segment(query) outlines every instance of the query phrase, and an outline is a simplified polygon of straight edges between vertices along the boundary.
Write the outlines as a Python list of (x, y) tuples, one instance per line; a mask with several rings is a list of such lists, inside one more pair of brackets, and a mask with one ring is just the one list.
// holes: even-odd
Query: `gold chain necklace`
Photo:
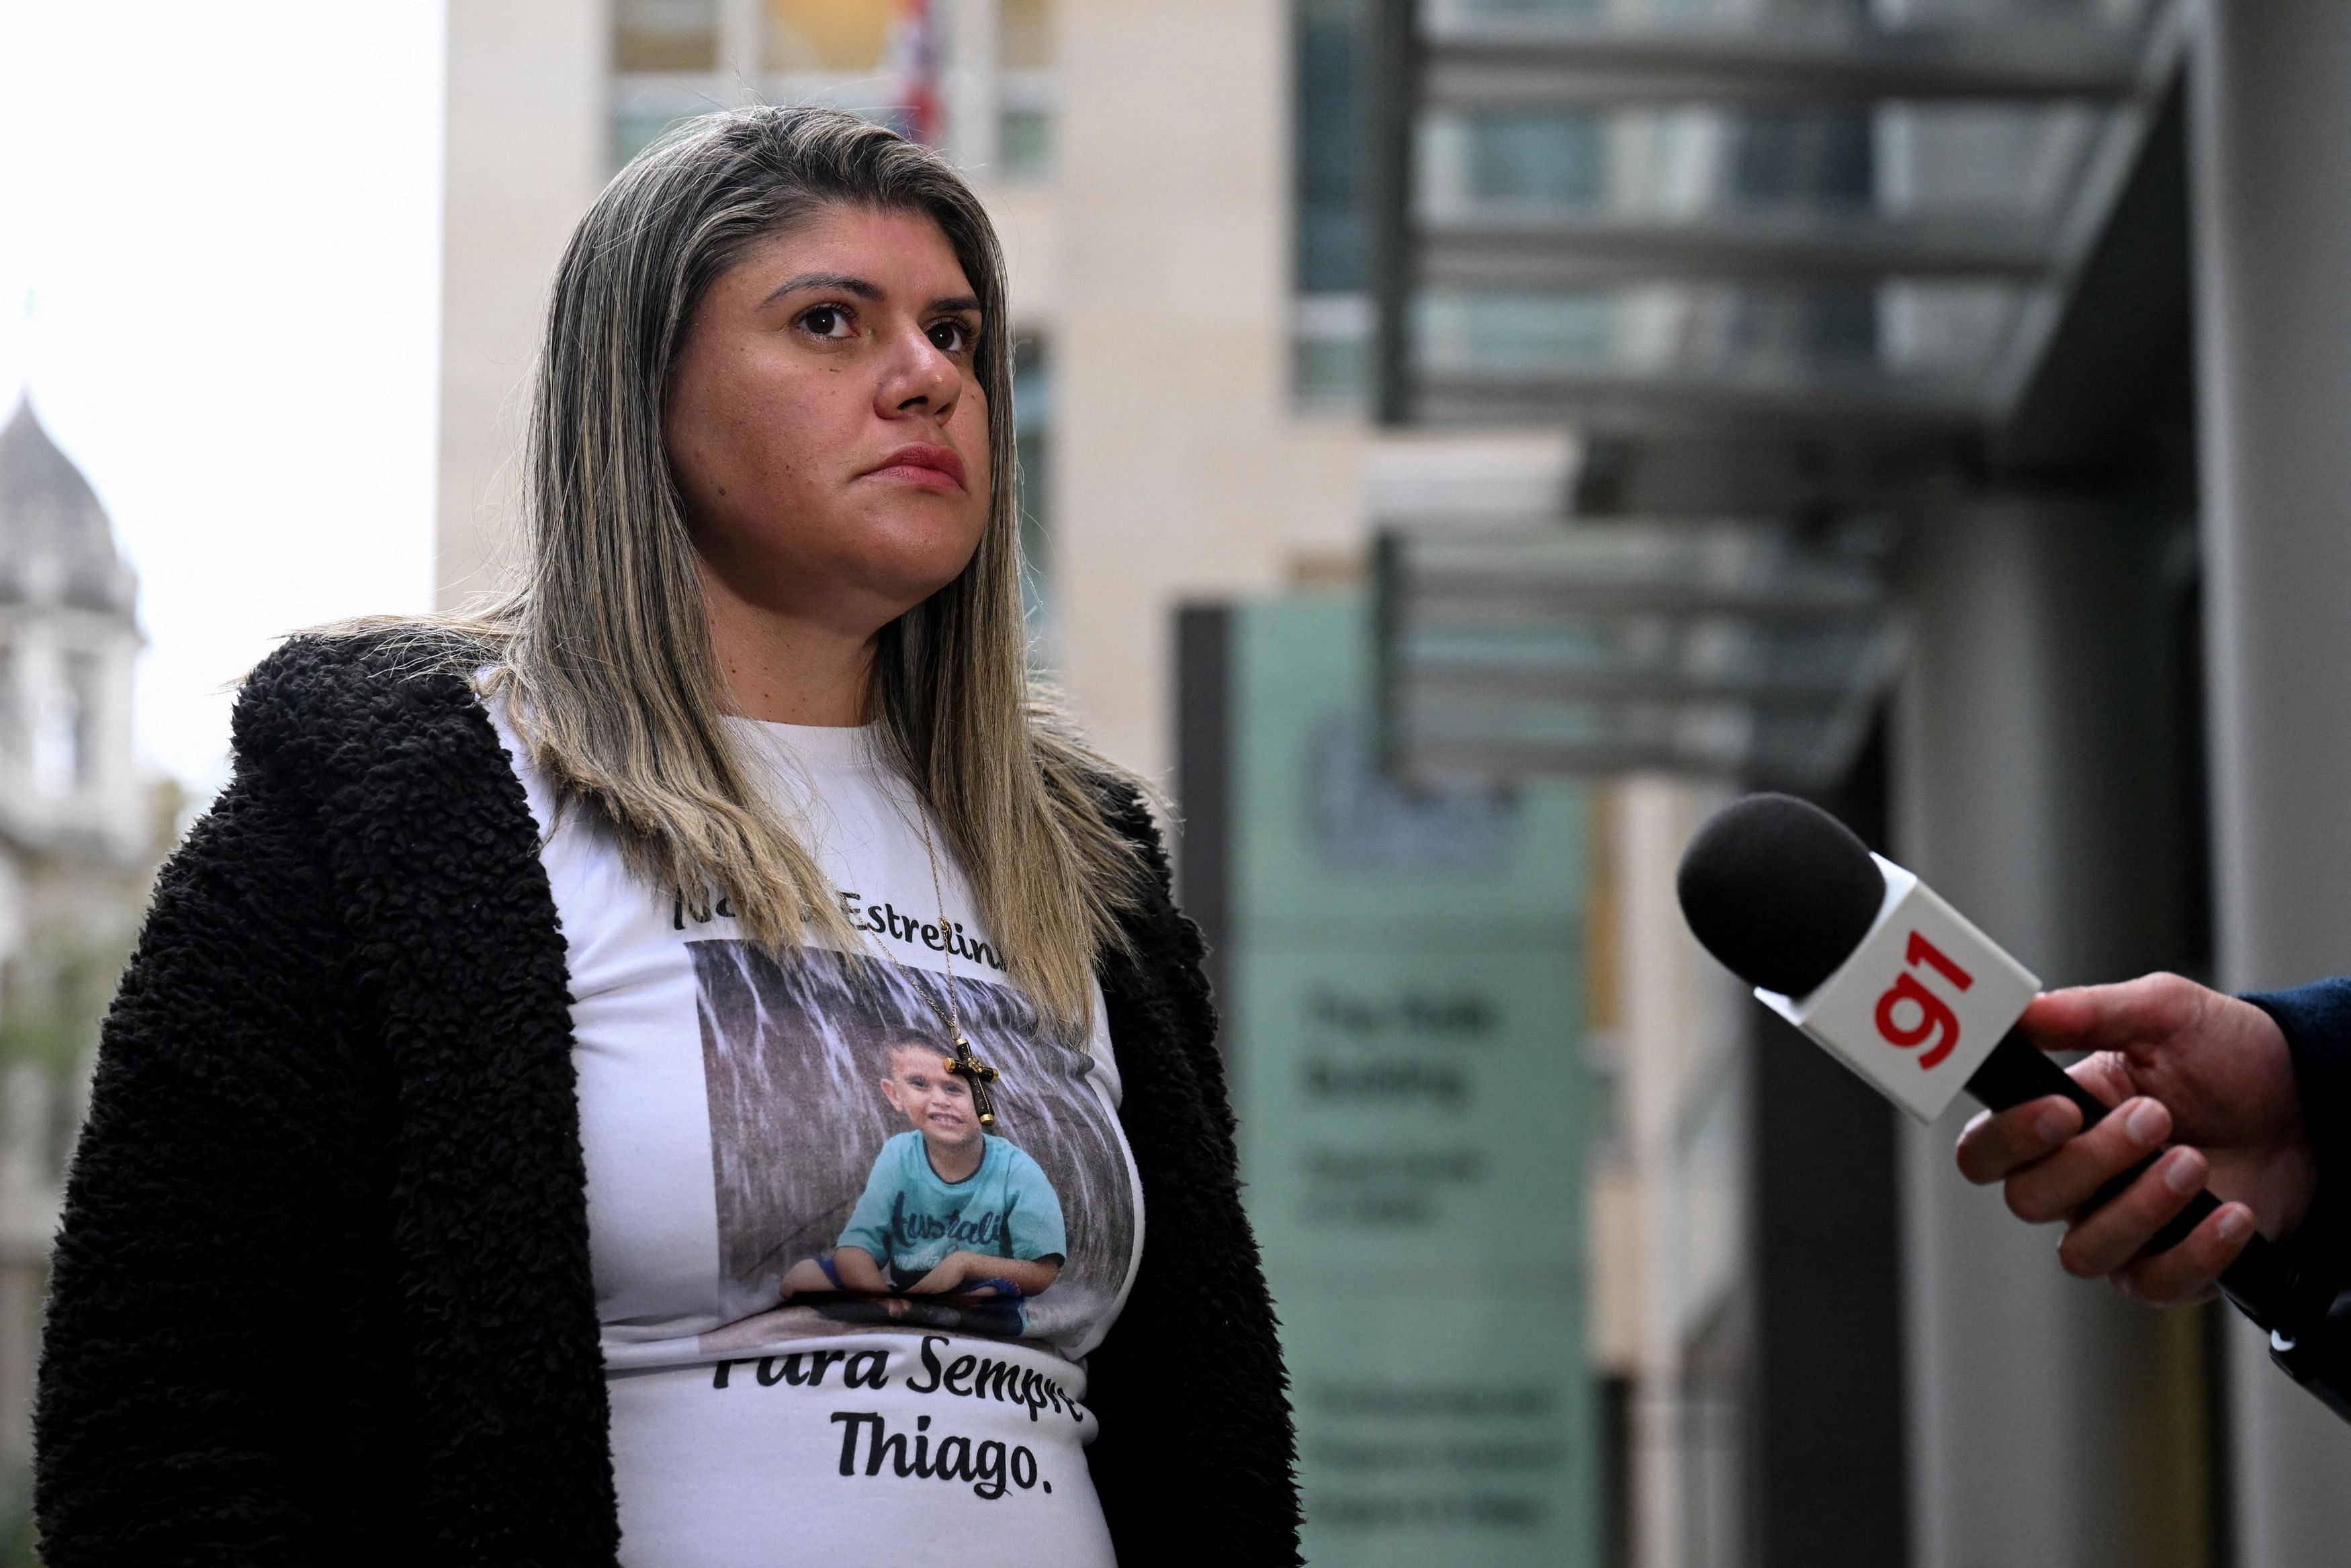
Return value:
[(913, 981), (927, 1003), (946, 1025), (955, 1048), (955, 1055), (942, 1059), (943, 1071), (967, 1081), (979, 1122), (984, 1128), (994, 1126), (995, 1113), (988, 1086), (999, 1079), (998, 1070), (977, 1058), (960, 1027), (953, 965), (954, 929), (946, 909), (942, 880), (926, 809), (916, 800), (916, 819), (925, 849), (939, 918), (946, 977), (943, 988), (947, 1002), (943, 1009), (922, 976), (885, 949), (883, 954)]

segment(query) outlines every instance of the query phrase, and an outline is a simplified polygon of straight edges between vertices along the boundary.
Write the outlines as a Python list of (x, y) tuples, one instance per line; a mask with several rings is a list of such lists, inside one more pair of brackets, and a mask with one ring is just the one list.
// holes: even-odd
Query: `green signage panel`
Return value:
[(1299, 1418), (1309, 1558), (1316, 1566), (1595, 1564), (1598, 1553), (1596, 1432), (1583, 1340), (1583, 1180), (1592, 1097), (1580, 1056), (1583, 801), (1571, 786), (1530, 789), (1507, 801), (1477, 794), (1410, 795), (1384, 780), (1371, 760), (1369, 624), (1360, 600), (1337, 596), (1243, 606), (1229, 617), (1229, 905), (1224, 963), (1249, 1199), (1280, 1314)]

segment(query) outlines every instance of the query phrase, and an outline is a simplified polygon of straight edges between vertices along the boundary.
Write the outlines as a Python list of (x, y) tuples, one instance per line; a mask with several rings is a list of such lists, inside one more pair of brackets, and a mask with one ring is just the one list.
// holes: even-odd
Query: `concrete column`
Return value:
[[(1894, 826), (1897, 855), (2051, 984), (2123, 978), (2179, 960), (2184, 886), (2177, 875), (2180, 803), (2161, 681), (2163, 527), (2103, 504), (2016, 495), (1947, 498), (1917, 522), (1901, 572), (1913, 655), (1897, 703)], [(2199, 1563), (2204, 1527), (2195, 1438), (2203, 1419), (2162, 1319), (2058, 1268), (2053, 1231), (2019, 1224), (1993, 1191), (1969, 1187), (1953, 1168), (1952, 1143), (1974, 1105), (1964, 1100), (1934, 1127), (1903, 1127), (1903, 1217), (1915, 1568), (1975, 1568), (1980, 1564)], [(2148, 1400), (2186, 1382), (2189, 1399)]]
[[(2351, 970), (2351, 8), (2335, 0), (2216, 0), (2191, 58), (2191, 140), (2217, 936), (2220, 983), (2236, 990), (2282, 984)], [(2255, 1334), (2240, 1324), (2231, 1356), (2238, 1563), (2244, 1568), (2301, 1568), (2341, 1562), (2351, 1535), (2351, 1431), (2267, 1366)]]
[(528, 411), (528, 388), (551, 276), (570, 231), (604, 182), (610, 148), (608, 7), (569, 0), (448, 0), (436, 596), (445, 608), (495, 587), (517, 529), (520, 440)]
[(1745, 1232), (1738, 1184), (1720, 1176), (1744, 1165), (1735, 1155), (1710, 1172), (1693, 1168), (1691, 1131), (1711, 1085), (1738, 1072), (1745, 1002), (1737, 987), (1695, 946), (1675, 900), (1672, 871), (1691, 835), (1725, 796), (1719, 789), (1653, 774), (1621, 781), (1612, 818), (1620, 894), (1618, 942), (1623, 1072), (1619, 1116), (1634, 1189), (1635, 1255), (1615, 1261), (1629, 1267), (1639, 1321), (1632, 1426), (1630, 1532), (1634, 1568), (1683, 1568), (1709, 1562), (1702, 1508), (1708, 1456), (1686, 1395), (1686, 1349), (1702, 1318), (1731, 1298), (1741, 1283), (1738, 1239)]

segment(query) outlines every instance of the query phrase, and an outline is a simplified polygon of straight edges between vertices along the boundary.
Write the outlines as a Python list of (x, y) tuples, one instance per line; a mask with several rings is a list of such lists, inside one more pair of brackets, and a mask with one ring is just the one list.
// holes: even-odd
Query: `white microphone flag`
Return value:
[(1874, 925), (1844, 962), (1809, 994), (1797, 1000), (1758, 988), (1755, 995), (1921, 1122), (1932, 1122), (1946, 1108), (2039, 992), (2039, 981), (1909, 872), (1873, 855), (1886, 880), (1886, 894)]

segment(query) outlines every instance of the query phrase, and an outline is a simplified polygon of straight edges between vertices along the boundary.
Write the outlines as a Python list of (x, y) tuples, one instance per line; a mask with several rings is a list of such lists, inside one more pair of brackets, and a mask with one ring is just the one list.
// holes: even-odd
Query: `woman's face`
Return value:
[(711, 286), (690, 326), (669, 387), (664, 437), (705, 573), (730, 597), (764, 610), (865, 638), (956, 578), (973, 556), (987, 522), (991, 482), (987, 407), (974, 357), (982, 325), (977, 300), (944, 234), (927, 215), (839, 204), (760, 244)]

